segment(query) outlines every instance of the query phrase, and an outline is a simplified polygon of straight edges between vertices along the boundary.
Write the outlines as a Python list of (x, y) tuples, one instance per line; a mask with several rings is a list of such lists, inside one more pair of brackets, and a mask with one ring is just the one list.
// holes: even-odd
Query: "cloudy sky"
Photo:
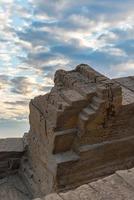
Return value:
[(43, 94), (50, 90), (53, 84), (52, 78), (55, 70), (60, 68), (71, 69), (79, 63), (86, 63), (92, 66), (96, 69), (110, 77), (126, 76), (134, 74), (134, 0), (79, 0), (75, 1), (71, 0), (0, 0), (0, 98), (0, 137), (13, 137), (23, 135), (24, 132), (28, 130), (28, 103), (30, 99), (39, 94)]

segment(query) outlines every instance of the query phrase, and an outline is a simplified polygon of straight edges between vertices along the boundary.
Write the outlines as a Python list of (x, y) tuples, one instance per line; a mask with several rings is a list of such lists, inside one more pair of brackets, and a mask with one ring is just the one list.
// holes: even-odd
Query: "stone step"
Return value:
[(81, 106), (85, 104), (85, 99), (81, 94), (74, 90), (67, 90), (62, 92), (62, 97), (66, 102), (72, 106), (77, 106), (75, 107), (80, 106)]
[(90, 107), (86, 107), (88, 108), (84, 108), (83, 110), (79, 115), (79, 129), (82, 135), (84, 134), (85, 127), (87, 122), (92, 119), (95, 113), (95, 111)]
[(70, 134), (76, 133), (77, 129), (75, 128), (71, 129), (61, 130), (58, 131), (58, 129), (55, 133), (56, 136), (62, 136), (65, 135), (63, 136)]
[(122, 170), (116, 171), (116, 174), (124, 180), (124, 182), (125, 182), (130, 185), (130, 186), (134, 188), (134, 168), (126, 170)]
[(96, 96), (95, 96), (92, 98), (92, 102), (93, 102), (97, 105), (99, 105), (103, 103), (104, 103), (104, 99), (103, 101), (100, 97)]
[[(133, 182), (134, 178), (134, 168), (131, 168), (133, 169), (117, 171), (116, 173), (107, 177), (99, 179), (99, 180), (91, 182), (92, 183), (87, 182), (86, 184), (82, 185), (81, 186), (71, 190), (69, 190), (65, 192), (55, 193), (49, 194), (44, 197), (33, 199), (36, 200), (86, 200), (84, 199), (89, 200), (133, 200), (134, 190), (134, 186)], [(128, 181), (130, 178), (132, 182), (128, 182)]]
[(95, 193), (97, 192), (91, 188), (88, 184), (85, 184), (79, 187), (74, 190), (69, 190), (68, 192), (64, 193), (59, 193), (60, 197), (62, 197), (62, 199), (67, 200), (99, 200), (99, 194)]
[(88, 120), (88, 116), (84, 115), (86, 114), (82, 112), (82, 113), (79, 114), (79, 120), (83, 122), (87, 122)]
[(54, 154), (62, 152), (65, 152), (71, 150), (74, 139), (77, 133), (77, 129), (73, 128), (75, 129), (71, 129), (63, 130), (55, 132), (54, 148), (53, 151)]
[(73, 151), (67, 151), (69, 152), (59, 153), (54, 155), (55, 159), (56, 159), (56, 163), (59, 164), (64, 163), (75, 162), (79, 160), (80, 158), (78, 154), (77, 154)]
[(91, 115), (95, 114), (95, 112), (91, 107), (87, 107), (83, 109), (82, 113), (85, 115), (87, 115), (85, 116), (89, 118)]
[(57, 104), (58, 110), (64, 110), (69, 108), (70, 106), (67, 102), (63, 100), (62, 102), (58, 102)]
[(79, 89), (80, 94), (82, 95), (87, 99), (91, 99), (95, 94), (95, 88), (92, 84), (91, 88), (88, 84), (87, 86), (83, 86), (82, 88), (82, 85)]
[(90, 107), (91, 105), (91, 108), (95, 111), (97, 111), (99, 107), (100, 106), (95, 104), (97, 103), (91, 102)]
[[(118, 169), (126, 169), (127, 167), (127, 163), (125, 168), (124, 165), (125, 167), (125, 162), (127, 162), (127, 159), (123, 161), (119, 163), (117, 163), (118, 161), (114, 163), (108, 163), (99, 167), (97, 167), (90, 169), (90, 163), (85, 161), (84, 164), (86, 166), (81, 165), (78, 170), (78, 168), (72, 171), (66, 170), (66, 169), (63, 163), (63, 169), (62, 166), (58, 168), (61, 170), (58, 173), (58, 174), (60, 177), (58, 183), (60, 187), (60, 191), (64, 191), (69, 189), (72, 188), (79, 186), (88, 182), (94, 181), (95, 180), (101, 177), (104, 177), (115, 172)], [(73, 165), (77, 164), (78, 160), (76, 163), (71, 164), (65, 163), (66, 167), (71, 170), (72, 167), (73, 169)], [(134, 166), (131, 163), (130, 167)], [(66, 174), (63, 174), (63, 172), (66, 172)], [(127, 182), (128, 184), (130, 183), (128, 182)], [(134, 164), (134, 159), (133, 162)]]
[(115, 174), (100, 180), (96, 181), (89, 184), (93, 189), (99, 193), (103, 200), (104, 199), (108, 199), (121, 200), (126, 200), (124, 199), (130, 200), (134, 199), (134, 188), (130, 187), (127, 183), (124, 182), (122, 178), (121, 178)]
[(12, 152), (17, 153), (22, 153), (24, 150), (23, 139), (21, 138), (9, 138), (5, 139), (0, 139), (0, 154), (6, 152), (6, 153), (10, 152), (8, 153), (14, 153)]
[(79, 124), (78, 122), (80, 134), (82, 134), (83, 136), (85, 128), (88, 120), (89, 120), (89, 117), (86, 113), (82, 112), (79, 114)]
[[(79, 153), (80, 159), (76, 161), (78, 162), (72, 163), (66, 163), (65, 165), (61, 163), (59, 168), (58, 169), (59, 180), (59, 185), (64, 186), (67, 188), (73, 185), (75, 186), (75, 185), (83, 183), (89, 180), (93, 180), (98, 177), (104, 176), (108, 174), (112, 173), (118, 169), (124, 169), (124, 168), (133, 166), (134, 162), (133, 151), (134, 137), (129, 137), (131, 138), (124, 138), (124, 140), (120, 140), (108, 141), (102, 144), (97, 143), (99, 144), (87, 145), (83, 146), (79, 149)], [(131, 185), (133, 184), (134, 180), (131, 179), (129, 182), (129, 185), (131, 180)], [(116, 152), (116, 154), (114, 153), (112, 152)], [(63, 187), (63, 191), (65, 188)]]

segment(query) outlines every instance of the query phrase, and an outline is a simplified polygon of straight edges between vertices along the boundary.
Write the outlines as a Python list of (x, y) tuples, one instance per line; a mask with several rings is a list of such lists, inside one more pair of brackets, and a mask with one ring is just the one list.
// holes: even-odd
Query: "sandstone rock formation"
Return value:
[[(63, 192), (77, 187), (83, 184), (88, 183), (101, 177), (115, 172), (116, 170), (128, 168), (134, 165), (134, 134), (133, 136), (134, 128), (134, 78), (130, 77), (110, 80), (110, 79), (99, 73), (87, 65), (81, 64), (71, 71), (58, 70), (55, 74), (54, 82), (55, 84), (50, 93), (33, 98), (30, 103), (30, 113), (29, 117), (30, 127), (29, 133), (24, 135), (23, 142), (24, 147), (18, 157), (18, 154), (14, 156), (15, 150), (10, 155), (14, 158), (15, 156), (15, 161), (12, 161), (11, 169), (15, 166), (15, 170), (9, 170), (14, 173), (17, 173), (26, 188), (23, 190), (23, 194), (26, 189), (30, 195), (26, 198), (32, 198), (41, 197), (54, 192)], [(3, 176), (0, 170), (0, 176), (5, 178), (5, 170)], [(5, 158), (1, 157), (1, 161), (3, 162)]]
[(31, 191), (35, 196), (48, 194), (54, 191), (64, 191), (70, 189), (94, 179), (100, 176), (106, 175), (115, 171), (116, 169), (125, 167), (131, 165), (133, 162), (133, 152), (134, 138), (133, 133), (134, 127), (133, 118), (134, 104), (125, 103), (122, 94), (122, 89), (117, 80), (111, 80), (91, 68), (87, 65), (82, 64), (76, 67), (76, 69), (68, 72), (63, 70), (58, 70), (55, 75), (54, 82), (55, 84), (50, 93), (42, 96), (35, 97), (30, 103), (30, 114), (29, 118), (30, 122), (30, 130), (27, 137), (28, 145), (27, 153), (22, 160), (21, 171), (26, 182)]

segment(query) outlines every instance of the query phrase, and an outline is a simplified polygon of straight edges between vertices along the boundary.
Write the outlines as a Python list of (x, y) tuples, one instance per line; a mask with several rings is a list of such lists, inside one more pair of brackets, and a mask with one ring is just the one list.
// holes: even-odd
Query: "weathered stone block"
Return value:
[[(133, 119), (134, 121), (134, 102), (123, 95), (133, 97), (132, 92), (133, 81), (130, 77), (126, 85), (122, 79), (111, 80), (96, 71), (87, 65), (81, 64), (71, 71), (58, 70), (55, 75), (55, 84), (49, 94), (36, 97), (30, 102), (30, 115), (29, 119), (30, 123), (30, 129), (27, 140), (27, 150), (25, 154), (27, 158), (27, 163), (24, 164), (24, 160), (22, 161), (23, 171), (25, 164), (30, 167), (30, 171), (33, 173), (29, 173), (29, 167), (25, 167), (25, 175), (32, 191), (35, 196), (42, 196), (57, 191), (63, 191), (75, 187), (99, 177), (113, 172), (118, 169), (122, 169), (127, 166), (131, 166), (134, 162), (133, 148), (134, 142), (133, 134), (134, 126)], [(81, 199), (86, 198), (91, 195), (91, 199), (96, 199), (90, 188), (86, 189), (86, 188), (76, 194), (72, 191), (65, 195), (64, 198)], [(46, 198), (61, 198), (61, 195), (55, 196), (55, 194)], [(122, 88), (127, 87), (127, 91), (123, 89), (124, 93), (122, 93)], [(127, 99), (126, 103), (124, 105), (124, 99)], [(2, 163), (3, 167), (6, 163)]]

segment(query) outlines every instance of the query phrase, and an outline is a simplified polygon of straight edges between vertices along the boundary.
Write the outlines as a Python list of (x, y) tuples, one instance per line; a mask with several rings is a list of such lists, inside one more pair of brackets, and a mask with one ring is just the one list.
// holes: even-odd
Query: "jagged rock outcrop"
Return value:
[(132, 166), (134, 162), (133, 153), (134, 138), (133, 134), (134, 126), (133, 119), (134, 121), (134, 103), (123, 104), (122, 88), (117, 80), (111, 80), (97, 72), (87, 65), (81, 64), (71, 71), (58, 70), (55, 75), (54, 82), (55, 84), (50, 93), (42, 96), (35, 97), (30, 103), (30, 114), (29, 118), (30, 124), (30, 130), (27, 136), (27, 150), (21, 162), (20, 175), (21, 173), (25, 183), (31, 192), (35, 197), (42, 196), (55, 191), (64, 191), (88, 182), (102, 176), (112, 173), (119, 168), (121, 169), (127, 167)]
[[(129, 77), (110, 80), (110, 79), (99, 73), (87, 65), (81, 64), (71, 71), (58, 70), (55, 74), (54, 82), (54, 86), (48, 94), (36, 97), (30, 101), (30, 116), (29, 114), (30, 130), (23, 138), (16, 138), (0, 140), (0, 198), (4, 200), (30, 200), (34, 198), (45, 199), (77, 199), (82, 192), (81, 200), (83, 200), (87, 194), (94, 199), (125, 199), (132, 199), (133, 191), (129, 193), (132, 189), (130, 185), (132, 184), (134, 171), (127, 171), (126, 175), (116, 172), (111, 179), (107, 178), (96, 182), (95, 180), (99, 178), (113, 173), (119, 169), (125, 169), (134, 166), (134, 90), (134, 77)], [(128, 181), (129, 187), (124, 186), (124, 181), (118, 181), (117, 175)], [(106, 192), (111, 188), (110, 195)], [(116, 194), (112, 189), (116, 187)], [(125, 192), (120, 192), (123, 187)], [(71, 191), (78, 186), (80, 188)], [(51, 193), (56, 193), (47, 196), (46, 195)], [(66, 193), (62, 193), (68, 190), (70, 190)]]

